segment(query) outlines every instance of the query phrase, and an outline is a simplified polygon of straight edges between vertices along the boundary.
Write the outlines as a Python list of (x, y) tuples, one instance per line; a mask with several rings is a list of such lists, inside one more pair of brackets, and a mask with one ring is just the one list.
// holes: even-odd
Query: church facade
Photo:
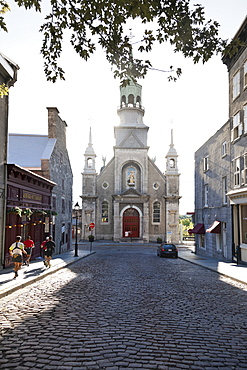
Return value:
[[(142, 86), (132, 81), (129, 85), (120, 88), (120, 107), (117, 112), (120, 119), (120, 124), (114, 127), (115, 142), (114, 151), (114, 156), (107, 165), (102, 168), (99, 174), (96, 173), (95, 165), (96, 155), (93, 148), (91, 130), (89, 136), (89, 143), (84, 155), (85, 161), (82, 176), (82, 238), (87, 239), (88, 235), (93, 234), (96, 239), (112, 240), (117, 242), (134, 241), (142, 243), (156, 241), (158, 237), (163, 241), (168, 242), (179, 243), (179, 192), (178, 156), (173, 144), (173, 133), (171, 137), (171, 143), (166, 158), (166, 170), (164, 175), (148, 155), (148, 147), (147, 143), (149, 127), (143, 123), (144, 109), (142, 105)], [(93, 221), (95, 228), (90, 231), (88, 227)]]

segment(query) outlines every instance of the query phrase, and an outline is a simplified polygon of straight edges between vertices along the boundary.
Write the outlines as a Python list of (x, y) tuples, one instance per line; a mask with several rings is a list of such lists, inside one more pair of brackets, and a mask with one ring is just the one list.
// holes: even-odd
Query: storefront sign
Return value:
[(31, 201), (42, 202), (42, 195), (35, 193), (24, 191), (23, 192), (23, 200), (27, 200)]

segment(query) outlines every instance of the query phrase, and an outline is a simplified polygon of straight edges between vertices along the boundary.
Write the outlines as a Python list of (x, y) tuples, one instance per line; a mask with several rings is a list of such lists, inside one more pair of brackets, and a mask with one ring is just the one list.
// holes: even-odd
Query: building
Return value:
[(172, 134), (170, 148), (166, 156), (165, 175), (148, 156), (149, 147), (147, 141), (149, 127), (143, 123), (144, 109), (142, 105), (142, 86), (131, 81), (129, 85), (120, 88), (120, 107), (117, 112), (121, 123), (114, 128), (115, 141), (114, 156), (107, 165), (102, 168), (98, 175), (95, 168), (96, 157), (92, 141), (91, 128), (89, 136), (89, 143), (84, 154), (85, 159), (82, 177), (82, 224), (83, 240), (92, 232), (87, 228), (92, 221), (95, 225), (93, 232), (97, 239), (106, 239), (120, 242), (134, 240), (138, 242), (144, 242), (155, 241), (159, 238), (164, 241), (179, 242), (179, 187), (178, 156), (174, 147)]
[[(0, 265), (3, 266), (4, 265), (4, 261), (5, 229), (6, 206), (7, 178), (7, 153), (8, 131), (8, 124), (9, 102), (9, 96), (7, 95), (0, 98), (0, 138), (1, 142), (0, 149), (0, 261), (1, 259)], [(17, 64), (12, 61), (7, 57), (0, 52), (0, 85), (4, 84), (8, 88), (14, 85), (17, 80), (17, 72), (19, 68)]]
[(232, 234), (233, 247), (240, 246), (241, 254), (241, 260), (247, 262), (247, 16), (234, 38), (240, 40), (242, 44), (238, 49), (238, 52), (232, 57), (224, 57), (223, 61), (227, 66), (229, 78), (229, 111), (230, 121), (231, 143), (231, 186), (227, 194), (232, 208), (232, 221), (233, 225)]
[(230, 136), (229, 121), (210, 138), (196, 151), (195, 156), (195, 226), (194, 231), (196, 239), (196, 253), (203, 255), (208, 255), (214, 257), (222, 257), (228, 259), (232, 259), (232, 231), (231, 210), (229, 201), (227, 197), (227, 193), (230, 186), (231, 179), (230, 164), (231, 160), (230, 149)]
[(4, 262), (3, 267), (9, 267), (12, 263), (12, 259), (9, 253), (9, 246), (14, 242), (17, 235), (21, 235), (23, 242), (30, 235), (34, 241), (35, 245), (32, 252), (32, 258), (38, 258), (41, 254), (40, 246), (45, 236), (49, 235), (52, 222), (51, 200), (52, 196), (52, 190), (56, 184), (53, 182), (40, 176), (17, 165), (13, 164), (7, 164), (7, 199), (6, 222), (5, 245)]
[(195, 218), (196, 224), (193, 231), (196, 235), (197, 253), (217, 257), (221, 256), (229, 260), (236, 258), (236, 250), (240, 248), (241, 252), (238, 256), (243, 262), (247, 262), (247, 16), (233, 40), (239, 39), (241, 42), (237, 52), (233, 56), (225, 55), (222, 60), (227, 66), (229, 79), (229, 119), (195, 154)]
[(71, 245), (72, 223), (72, 198), (73, 176), (66, 144), (66, 130), (67, 124), (59, 116), (59, 111), (55, 108), (48, 108), (48, 135), (16, 134), (9, 134), (9, 148), (8, 163), (14, 163), (55, 183), (52, 193), (51, 208), (52, 215), (50, 232), (54, 239), (56, 244), (56, 254), (70, 249)]

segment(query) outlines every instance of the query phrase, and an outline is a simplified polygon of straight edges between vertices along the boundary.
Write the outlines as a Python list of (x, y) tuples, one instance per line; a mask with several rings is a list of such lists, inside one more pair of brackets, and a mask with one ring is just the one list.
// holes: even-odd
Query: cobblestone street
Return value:
[(207, 369), (247, 369), (247, 285), (235, 281), (183, 260), (158, 258), (154, 247), (121, 245), (96, 247), (96, 253), (35, 283), (1, 299), (1, 314), (0, 369), (30, 369), (82, 369), (86, 370), (95, 369), (119, 370), (124, 369)]

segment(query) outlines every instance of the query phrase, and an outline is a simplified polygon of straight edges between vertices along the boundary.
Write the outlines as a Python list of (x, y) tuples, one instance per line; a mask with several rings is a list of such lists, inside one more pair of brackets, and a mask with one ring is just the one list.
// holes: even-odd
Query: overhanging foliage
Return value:
[[(124, 27), (130, 19), (139, 20), (146, 27), (138, 47), (139, 52), (151, 53), (154, 43), (162, 44), (168, 42), (172, 45), (174, 52), (180, 52), (186, 57), (192, 58), (195, 64), (200, 61), (205, 62), (215, 53), (222, 52), (227, 43), (218, 37), (219, 24), (215, 21), (205, 19), (204, 8), (198, 4), (190, 7), (190, 1), (186, 0), (92, 0), (50, 0), (51, 12), (46, 15), (44, 23), (40, 30), (43, 34), (43, 41), (41, 52), (44, 58), (44, 68), (47, 79), (54, 82), (59, 78), (64, 79), (65, 73), (59, 63), (63, 47), (63, 39), (65, 30), (69, 30), (71, 44), (80, 57), (87, 61), (99, 45), (104, 49), (107, 59), (113, 67), (114, 76), (119, 77), (124, 85), (129, 77), (136, 79), (145, 77), (148, 70), (153, 67), (150, 60), (132, 58), (130, 37), (124, 35)], [(41, 11), (42, 0), (14, 0), (19, 6), (23, 6), (27, 9), (33, 8), (37, 11)], [(8, 5), (4, 0), (0, 0), (0, 7), (3, 11), (0, 17), (0, 29), (7, 31), (3, 13), (8, 9)], [(181, 74), (181, 69), (177, 69), (174, 75), (169, 75), (169, 79), (174, 79)], [(154, 24), (158, 25), (154, 30)]]

